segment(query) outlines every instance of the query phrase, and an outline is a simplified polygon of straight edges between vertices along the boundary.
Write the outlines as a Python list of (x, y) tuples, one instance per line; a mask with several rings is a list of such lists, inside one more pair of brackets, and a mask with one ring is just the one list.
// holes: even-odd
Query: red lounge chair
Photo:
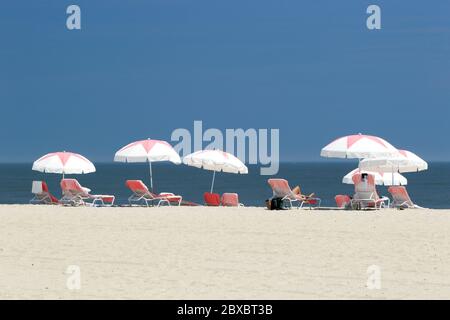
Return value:
[(292, 202), (298, 202), (298, 208), (303, 208), (304, 204), (308, 204), (311, 208), (313, 204), (320, 207), (321, 199), (313, 196), (313, 194), (307, 196), (300, 194), (295, 194), (291, 189), (289, 185), (287, 180), (283, 179), (269, 179), (267, 183), (271, 186), (273, 193), (273, 197), (282, 198), (283, 201), (288, 200), (290, 207), (292, 208)]
[(172, 203), (176, 203), (179, 207), (182, 201), (182, 196), (176, 195), (172, 193), (168, 193), (166, 192), (158, 194), (153, 194), (155, 193), (150, 192), (146, 185), (140, 180), (127, 180), (126, 185), (133, 193), (128, 199), (130, 206), (134, 202), (145, 202), (146, 206), (153, 206), (156, 201), (158, 208), (161, 203), (165, 203), (170, 206)]
[(48, 189), (46, 182), (42, 181), (33, 181), (32, 186), (32, 192), (35, 196), (30, 200), (30, 204), (57, 204), (59, 203), (58, 199), (51, 194)]
[[(388, 203), (387, 207), (389, 207), (390, 199), (386, 197), (382, 197), (380, 198), (377, 192), (375, 184), (375, 177), (371, 174), (363, 173), (361, 174), (355, 174), (352, 178), (355, 188), (355, 194), (351, 202), (352, 208), (362, 209), (365, 208), (371, 208), (380, 209), (381, 207), (385, 207), (385, 202)], [(367, 177), (365, 181), (361, 177), (365, 174)]]
[(75, 206), (82, 205), (89, 205), (93, 206), (97, 205), (108, 206), (112, 206), (115, 200), (115, 196), (111, 195), (90, 195), (90, 189), (82, 187), (76, 179), (63, 179), (60, 184), (62, 190), (63, 196), (60, 201), (62, 204)]
[(351, 200), (350, 196), (346, 195), (336, 195), (335, 198), (336, 204), (338, 208), (347, 208), (351, 206)]
[(222, 195), (221, 202), (222, 206), (227, 206), (236, 207), (243, 206), (243, 204), (239, 203), (238, 194), (236, 193), (225, 193)]
[(420, 207), (414, 204), (409, 196), (408, 192), (404, 186), (392, 186), (388, 188), (388, 192), (392, 195), (393, 199), (393, 204), (392, 202), (393, 207), (400, 208), (420, 208)]
[(204, 199), (205, 205), (210, 206), (220, 206), (221, 201), (220, 200), (220, 195), (216, 193), (212, 193), (206, 192), (204, 194)]

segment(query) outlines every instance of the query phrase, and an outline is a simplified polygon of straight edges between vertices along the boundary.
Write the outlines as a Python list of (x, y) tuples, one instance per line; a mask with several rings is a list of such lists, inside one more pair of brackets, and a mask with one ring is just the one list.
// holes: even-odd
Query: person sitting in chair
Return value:
[(301, 198), (302, 196), (302, 200), (306, 200), (314, 197), (315, 195), (315, 193), (311, 193), (310, 195), (303, 195), (301, 192), (300, 186), (297, 185), (297, 186), (292, 189), (292, 192), (295, 194), (300, 196)]

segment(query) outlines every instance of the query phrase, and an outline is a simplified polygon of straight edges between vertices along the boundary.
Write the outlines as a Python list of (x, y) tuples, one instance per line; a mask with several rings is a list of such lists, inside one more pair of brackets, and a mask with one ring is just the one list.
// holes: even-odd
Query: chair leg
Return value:
[(168, 203), (169, 207), (170, 205), (170, 201), (163, 199), (159, 199), (157, 206), (158, 207), (160, 207), (161, 203)]
[(160, 199), (158, 202), (157, 208), (158, 207), (160, 207), (161, 203), (167, 203), (169, 207), (170, 205), (171, 207), (170, 201), (165, 199)]

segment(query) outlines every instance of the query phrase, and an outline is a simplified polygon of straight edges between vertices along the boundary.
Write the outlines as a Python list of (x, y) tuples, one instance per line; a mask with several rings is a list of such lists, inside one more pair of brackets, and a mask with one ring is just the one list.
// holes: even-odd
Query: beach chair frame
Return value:
[(44, 189), (44, 184), (46, 185), (44, 181), (33, 181), (32, 184), (32, 193), (34, 194), (33, 198), (29, 201), (30, 204), (39, 205), (47, 205), (58, 204), (52, 200), (52, 196), (49, 191)]
[[(289, 209), (292, 209), (293, 203), (297, 203), (297, 209), (302, 209), (306, 203), (308, 204), (310, 209), (314, 208), (313, 207), (313, 201), (316, 205), (315, 207), (321, 207), (321, 199), (317, 197), (308, 197), (302, 198), (298, 195), (294, 194), (291, 189), (287, 180), (283, 179), (271, 178), (273, 179), (268, 179), (268, 183), (271, 187), (273, 192), (273, 196), (281, 198), (283, 203), (289, 203)], [(279, 184), (280, 189), (277, 190), (276, 184)]]
[[(316, 207), (320, 208), (321, 204), (321, 199), (319, 198), (309, 198), (304, 200), (295, 198), (294, 199), (289, 196), (291, 195), (286, 195), (286, 196), (282, 198), (282, 201), (288, 200), (289, 206), (291, 208), (293, 207), (293, 203), (297, 203), (297, 209), (302, 209), (306, 203), (308, 205), (311, 210), (313, 207)], [(314, 206), (313, 205), (313, 204), (311, 201), (311, 200), (316, 202), (318, 204)]]
[[(370, 209), (375, 208), (373, 209), (389, 208), (390, 204), (390, 199), (386, 197), (381, 197), (377, 198), (375, 197), (375, 193), (373, 192), (368, 199), (351, 199), (350, 204), (351, 202), (351, 207), (357, 209)], [(370, 204), (374, 204), (371, 207)], [(387, 201), (387, 205), (386, 207), (386, 203)]]
[[(403, 186), (392, 186), (388, 188), (388, 192), (392, 195), (393, 199), (392, 203), (392, 207), (395, 208), (403, 209), (410, 208), (408, 209), (416, 208), (420, 208), (418, 205), (414, 204), (414, 203), (411, 199), (405, 187)], [(400, 199), (400, 197), (401, 196), (404, 198)]]
[[(378, 209), (385, 208), (387, 203), (387, 207), (391, 206), (390, 205), (390, 199), (387, 197), (380, 197), (376, 190), (375, 182), (375, 178), (372, 174), (368, 174), (368, 179), (369, 183), (368, 185), (373, 191), (358, 190), (358, 184), (361, 183), (361, 178), (362, 174), (355, 174), (352, 178), (355, 188), (355, 195), (352, 199), (351, 200), (351, 207), (355, 209)], [(370, 195), (366, 198), (364, 197), (355, 199), (356, 195), (361, 194), (368, 194), (370, 191)]]
[(113, 199), (110, 203), (106, 203), (103, 198), (102, 196), (98, 196), (90, 195), (86, 196), (79, 194), (65, 194), (59, 201), (62, 205), (81, 206), (83, 205), (95, 207), (96, 206), (101, 206), (110, 207), (114, 205), (115, 200), (115, 196), (109, 196), (113, 198)]
[(41, 194), (44, 196), (40, 197), (41, 196), (37, 194), (28, 202), (31, 204), (35, 204), (33, 205), (40, 204), (53, 204), (53, 202), (51, 200), (50, 196), (46, 194)]
[[(80, 206), (84, 206), (84, 205), (93, 207), (97, 206), (101, 206), (110, 207), (114, 205), (115, 200), (115, 196), (111, 195), (92, 195), (88, 192), (83, 189), (83, 188), (76, 179), (63, 179), (61, 182), (61, 186), (63, 193), (63, 197), (58, 201), (63, 205)], [(66, 189), (63, 186), (63, 181), (71, 180), (75, 186), (74, 188)], [(110, 198), (113, 200), (109, 203), (107, 203), (103, 200), (106, 198)]]
[[(172, 193), (164, 192), (157, 195), (150, 192), (145, 184), (140, 180), (127, 180), (126, 185), (132, 192), (132, 195), (127, 199), (131, 207), (135, 203), (145, 203), (146, 207), (151, 207), (155, 206), (156, 201), (157, 202), (156, 206), (158, 207), (164, 203), (171, 207), (171, 202), (177, 202), (177, 206), (180, 206), (182, 201), (182, 196), (179, 196)], [(135, 183), (140, 185), (141, 189), (132, 189), (131, 184)], [(170, 201), (170, 198), (176, 198), (176, 201)]]
[[(128, 199), (129, 204), (131, 205), (134, 203), (138, 203), (140, 202), (145, 203), (146, 207), (151, 207), (155, 206), (155, 202), (157, 202), (156, 206), (158, 207), (162, 204), (165, 203), (169, 206), (171, 206), (171, 201), (170, 201), (166, 198), (158, 197), (154, 197), (150, 194), (145, 194), (141, 195), (137, 194), (132, 194)], [(180, 200), (179, 200), (177, 205), (180, 206), (182, 201), (180, 195)], [(174, 194), (169, 194), (169, 196), (174, 196)], [(146, 197), (149, 196), (151, 197)]]

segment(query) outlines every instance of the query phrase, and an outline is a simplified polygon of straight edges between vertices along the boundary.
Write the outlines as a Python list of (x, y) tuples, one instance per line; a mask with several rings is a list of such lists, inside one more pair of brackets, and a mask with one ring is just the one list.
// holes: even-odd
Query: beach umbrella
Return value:
[(152, 162), (165, 161), (169, 161), (176, 164), (180, 164), (181, 160), (178, 154), (168, 142), (160, 140), (147, 139), (147, 140), (136, 141), (129, 144), (117, 151), (114, 158), (114, 161), (119, 162), (138, 163), (143, 162), (149, 162), (150, 182), (151, 190), (153, 190), (152, 169)]
[(33, 163), (32, 170), (47, 173), (53, 173), (62, 174), (64, 179), (64, 174), (84, 174), (91, 173), (96, 171), (95, 167), (92, 162), (83, 156), (79, 154), (70, 152), (62, 151), (64, 152), (56, 152), (47, 154), (43, 156), (37, 160)]
[(379, 158), (367, 159), (362, 160), (359, 164), (359, 168), (363, 170), (372, 170), (382, 172), (390, 172), (392, 175), (392, 180), (394, 180), (394, 175), (396, 172), (400, 173), (413, 172), (417, 172), (427, 170), (428, 166), (427, 162), (422, 159), (415, 154), (409, 151), (405, 150), (399, 150), (396, 156)]
[(399, 150), (396, 156), (392, 157), (385, 157), (369, 159), (365, 159), (360, 162), (359, 168), (363, 170), (373, 170), (383, 172), (397, 172), (401, 173), (410, 172), (416, 172), (426, 170), (428, 169), (428, 163), (413, 153), (409, 151), (403, 150)]
[(379, 137), (360, 134), (355, 135), (351, 135), (339, 138), (330, 143), (321, 150), (321, 157), (346, 158), (354, 158), (359, 159), (381, 157), (390, 157), (398, 154), (398, 150), (387, 141)]
[(195, 167), (213, 171), (213, 177), (211, 187), (211, 194), (213, 190), (216, 172), (223, 172), (239, 174), (248, 174), (248, 169), (243, 162), (233, 155), (229, 153), (219, 150), (201, 150), (188, 155), (183, 158), (183, 163), (187, 165)]
[(352, 179), (354, 175), (363, 173), (372, 174), (375, 178), (375, 183), (378, 185), (383, 185), (387, 186), (396, 185), (407, 185), (407, 178), (402, 175), (398, 173), (394, 173), (394, 180), (392, 180), (391, 174), (389, 174), (384, 172), (380, 172), (361, 170), (358, 167), (343, 177), (342, 182), (346, 184), (352, 184), (354, 183)]

